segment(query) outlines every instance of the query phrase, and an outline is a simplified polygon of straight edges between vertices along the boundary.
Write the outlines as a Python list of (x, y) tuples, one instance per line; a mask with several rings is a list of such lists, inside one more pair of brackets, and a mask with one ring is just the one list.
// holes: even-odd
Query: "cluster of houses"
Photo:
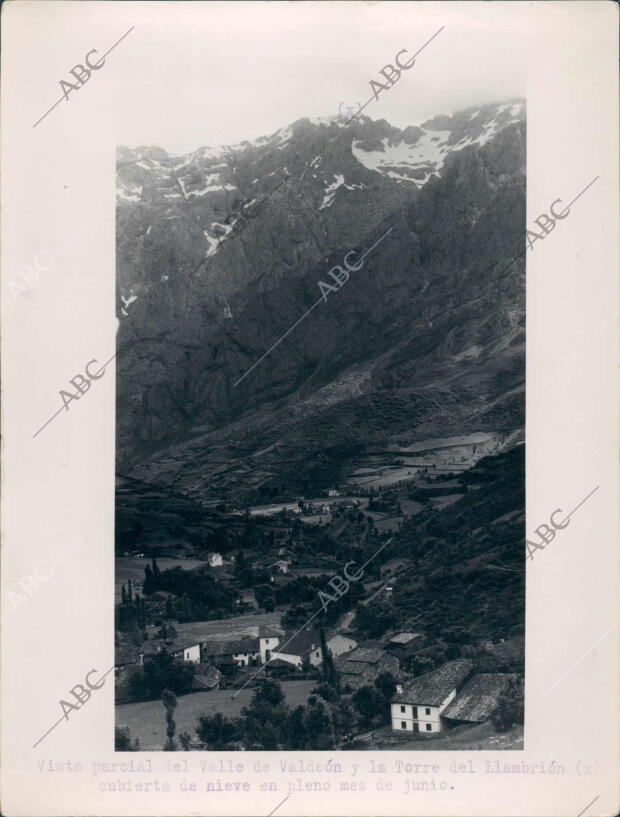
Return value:
[(481, 723), (488, 719), (496, 708), (501, 694), (515, 676), (510, 674), (494, 673), (474, 673), (474, 663), (468, 659), (456, 659), (418, 677), (399, 687), (391, 702), (392, 731), (428, 734), (439, 732), (446, 726)]
[[(501, 694), (514, 676), (500, 673), (475, 673), (473, 661), (458, 658), (413, 679), (400, 669), (401, 660), (414, 652), (419, 652), (424, 642), (423, 634), (412, 632), (395, 633), (386, 643), (367, 641), (361, 644), (343, 633), (335, 634), (325, 642), (340, 677), (341, 691), (349, 694), (376, 680), (381, 673), (390, 672), (397, 682), (396, 691), (391, 702), (391, 726), (394, 733), (431, 734), (439, 732), (447, 726), (480, 723), (488, 719), (496, 707)], [(217, 690), (223, 678), (234, 677), (239, 669), (264, 666), (266, 674), (275, 677), (295, 675), (296, 671), (319, 666), (324, 662), (319, 633), (310, 627), (290, 634), (275, 626), (252, 625), (244, 632), (224, 633), (216, 621), (186, 623), (166, 622), (139, 646), (123, 645), (116, 650), (116, 672), (117, 690), (122, 690), (132, 672), (141, 667), (147, 659), (164, 650), (177, 660), (195, 664), (193, 690)]]
[[(165, 651), (174, 659), (197, 664), (197, 674), (203, 677), (208, 668), (208, 676), (214, 683), (200, 688), (215, 688), (223, 676), (233, 676), (238, 669), (269, 664), (270, 671), (277, 673), (279, 667), (291, 673), (306, 666), (319, 666), (323, 660), (318, 631), (307, 629), (290, 635), (280, 630), (261, 626), (252, 627), (256, 634), (232, 632), (228, 636), (214, 631), (214, 621), (184, 625), (173, 622), (165, 622), (160, 629), (138, 647), (123, 645), (116, 650), (116, 678), (122, 682), (129, 669), (142, 666), (147, 659)], [(201, 633), (201, 623), (204, 627)]]

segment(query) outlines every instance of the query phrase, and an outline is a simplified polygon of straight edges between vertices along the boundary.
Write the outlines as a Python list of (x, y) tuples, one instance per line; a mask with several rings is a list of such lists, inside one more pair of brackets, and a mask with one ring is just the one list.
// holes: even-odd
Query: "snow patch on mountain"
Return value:
[(388, 138), (382, 139), (382, 149), (377, 151), (370, 151), (364, 150), (359, 141), (352, 143), (352, 152), (356, 159), (368, 169), (378, 171), (397, 181), (414, 182), (420, 186), (425, 183), (432, 173), (442, 166), (450, 150), (448, 140), (451, 130), (425, 132), (413, 146), (402, 141), (390, 146)]
[(127, 308), (129, 306), (135, 301), (136, 301), (138, 296), (132, 294), (126, 298), (121, 294), (121, 299), (123, 303), (122, 312), (123, 315), (126, 316), (128, 315)]
[(484, 146), (504, 128), (525, 118), (525, 103), (520, 101), (491, 105), (485, 105), (459, 112), (451, 116), (441, 115), (420, 125), (412, 126), (399, 134), (382, 137), (380, 148), (374, 143), (359, 138), (352, 143), (352, 155), (368, 169), (375, 171), (400, 183), (412, 183), (419, 187), (423, 186), (433, 174), (439, 175), (448, 155), (471, 145)]
[(343, 175), (334, 174), (335, 183), (334, 182), (326, 187), (324, 192), (325, 194), (322, 203), (318, 209), (320, 210), (332, 206), (337, 190), (341, 187), (345, 187), (347, 190), (364, 189), (365, 185), (359, 184), (347, 185)]
[(140, 201), (142, 194), (142, 186), (133, 188), (129, 187), (128, 186), (126, 190), (122, 188), (116, 188), (117, 196), (125, 200), (130, 201)]

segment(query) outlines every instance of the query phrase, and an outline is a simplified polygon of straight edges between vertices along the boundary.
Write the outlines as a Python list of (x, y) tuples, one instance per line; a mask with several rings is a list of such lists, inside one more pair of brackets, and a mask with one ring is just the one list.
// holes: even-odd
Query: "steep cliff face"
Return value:
[[(240, 494), (265, 481), (328, 462), (335, 448), (341, 452), (374, 439), (411, 438), (470, 430), (512, 430), (523, 426), (524, 342), (524, 259), (504, 269), (521, 248), (525, 225), (525, 105), (519, 100), (467, 110), (398, 131), (383, 120), (302, 120), (261, 140), (173, 157), (154, 147), (119, 151), (118, 192), (118, 346), (131, 341), (118, 360), (117, 421), (119, 470), (210, 496), (216, 485)], [(333, 291), (246, 376), (246, 372), (320, 297), (319, 281), (334, 283), (327, 272), (353, 250), (352, 262), (390, 231), (338, 291)], [(257, 214), (242, 225), (239, 207), (245, 200)]]

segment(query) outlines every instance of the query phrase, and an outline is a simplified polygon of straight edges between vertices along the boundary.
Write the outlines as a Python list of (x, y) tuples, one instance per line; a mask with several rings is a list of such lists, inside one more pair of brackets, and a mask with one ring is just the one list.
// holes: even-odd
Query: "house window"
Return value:
[(406, 722), (402, 721), (401, 722), (401, 729), (406, 729)]
[(426, 726), (426, 731), (431, 731), (432, 729), (432, 725), (429, 723), (427, 723)]
[(403, 705), (401, 705), (400, 710), (401, 712), (405, 712), (406, 710), (405, 706)]
[(426, 708), (425, 711), (426, 715), (430, 715), (431, 713), (431, 712), (430, 708)]
[(413, 709), (413, 718), (417, 719), (418, 717), (418, 708), (414, 706)]

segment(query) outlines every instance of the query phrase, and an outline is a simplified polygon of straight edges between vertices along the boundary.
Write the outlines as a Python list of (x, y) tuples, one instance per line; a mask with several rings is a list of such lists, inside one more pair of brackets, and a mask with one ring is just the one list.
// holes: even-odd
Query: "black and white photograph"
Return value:
[(0, 191), (2, 450), (0, 701), (0, 812), (12, 817), (608, 817), (618, 814), (620, 730), (618, 627), (620, 264), (618, 4), (608, 0), (117, 0), (8, 0), (2, 5)]
[[(316, 14), (309, 31), (294, 26), (295, 53), (279, 54), (276, 43), (261, 47), (238, 70), (254, 87), (257, 112), (267, 92), (270, 116), (247, 109), (245, 139), (215, 144), (231, 102), (219, 95), (194, 116), (195, 130), (176, 133), (169, 122), (167, 142), (117, 146), (116, 271), (117, 314), (115, 584), (115, 746), (117, 750), (514, 750), (523, 748), (525, 615), (525, 289), (526, 106), (518, 67), (496, 66), (501, 76), (476, 68), (447, 89), (444, 76), (419, 99), (418, 66), (442, 45), (442, 26), (389, 52), (374, 44), (387, 63), (372, 76), (359, 78), (366, 97), (338, 100), (328, 80), (346, 57), (324, 49), (308, 88), (299, 86), (295, 106), (273, 104), (272, 71), (279, 65), (286, 95), (322, 15)], [(196, 105), (191, 87), (174, 92)]]

